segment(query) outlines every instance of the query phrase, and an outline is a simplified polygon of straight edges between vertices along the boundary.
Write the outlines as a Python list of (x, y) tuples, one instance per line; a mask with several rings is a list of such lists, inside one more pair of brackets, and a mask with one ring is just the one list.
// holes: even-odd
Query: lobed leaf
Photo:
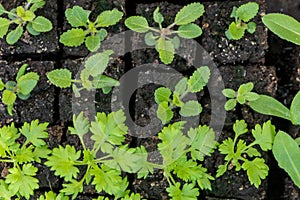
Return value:
[(60, 193), (62, 193), (66, 195), (72, 195), (72, 200), (73, 200), (77, 197), (79, 193), (83, 192), (83, 183), (81, 181), (79, 182), (73, 179), (72, 178), (71, 183), (67, 183), (63, 184), (63, 186), (64, 188), (60, 190)]
[(124, 14), (116, 9), (114, 9), (109, 11), (104, 11), (98, 16), (96, 20), (96, 24), (101, 27), (107, 27), (112, 26), (116, 24), (122, 19), (123, 15)]
[(51, 83), (58, 87), (62, 88), (66, 88), (71, 86), (72, 80), (72, 76), (71, 72), (67, 69), (57, 69), (52, 71), (47, 74), (47, 78), (49, 79)]
[(258, 188), (261, 183), (261, 179), (265, 179), (268, 174), (268, 170), (269, 170), (268, 166), (265, 164), (264, 159), (260, 158), (255, 158), (255, 159), (251, 161), (247, 160), (243, 163), (242, 168), (247, 171), (247, 175), (250, 182), (252, 184), (257, 188)]
[(48, 138), (48, 134), (46, 131), (47, 127), (49, 123), (39, 123), (38, 119), (33, 121), (32, 120), (30, 124), (26, 122), (24, 124), (20, 130), (20, 133), (24, 135), (26, 138), (26, 142), (29, 142), (33, 144), (34, 146), (39, 147), (40, 147), (47, 144), (46, 143), (43, 139)]
[(63, 33), (60, 37), (60, 39), (59, 41), (66, 46), (72, 47), (76, 47), (79, 46), (84, 43), (85, 35), (86, 37), (84, 30), (79, 28), (73, 28), (75, 29), (67, 30), (69, 31)]
[(200, 3), (196, 2), (198, 3), (192, 3), (183, 7), (176, 15), (174, 22), (175, 24), (179, 25), (183, 25), (188, 24), (195, 21), (197, 19), (201, 16), (203, 15), (204, 11), (204, 6)]
[(255, 138), (255, 143), (259, 144), (262, 150), (264, 151), (271, 150), (276, 132), (275, 129), (275, 125), (274, 127), (271, 123), (271, 121), (268, 121), (264, 123), (262, 129), (261, 126), (257, 124), (255, 127), (256, 128), (252, 130), (253, 137)]
[(65, 14), (68, 21), (71, 25), (72, 27), (76, 27), (85, 26), (87, 24), (89, 16), (91, 12), (92, 11), (84, 10), (82, 7), (78, 6), (73, 6), (75, 7), (66, 9)]
[(233, 129), (235, 133), (235, 137), (237, 137), (247, 132), (248, 131), (247, 127), (247, 123), (246, 125), (245, 120), (236, 120), (235, 124), (233, 125)]
[(68, 129), (72, 135), (73, 134), (74, 134), (78, 136), (81, 140), (82, 142), (83, 136), (87, 133), (88, 133), (90, 127), (88, 119), (84, 117), (83, 112), (80, 112), (79, 116), (73, 115), (73, 121), (74, 129), (73, 127), (69, 127)]
[(172, 197), (172, 200), (183, 200), (181, 199), (188, 200), (196, 200), (199, 195), (199, 189), (194, 187), (194, 184), (190, 183), (192, 184), (185, 183), (182, 188), (181, 190), (180, 187), (180, 183), (178, 182), (176, 182), (175, 185), (171, 185), (165, 190), (167, 191), (169, 196)]

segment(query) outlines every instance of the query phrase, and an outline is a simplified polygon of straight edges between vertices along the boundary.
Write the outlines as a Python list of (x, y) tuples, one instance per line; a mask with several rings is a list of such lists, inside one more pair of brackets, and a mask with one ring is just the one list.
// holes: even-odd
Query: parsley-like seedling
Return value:
[[(62, 88), (66, 88), (72, 86), (73, 91), (76, 97), (80, 97), (80, 91), (84, 89), (89, 91), (93, 89), (102, 89), (103, 93), (107, 94), (111, 91), (113, 86), (119, 86), (119, 82), (112, 78), (102, 74), (107, 67), (109, 60), (109, 56), (113, 53), (110, 49), (101, 53), (94, 54), (87, 59), (84, 64), (84, 68), (81, 72), (80, 76), (80, 80), (74, 79), (73, 81), (71, 72), (67, 69), (59, 69), (51, 71), (47, 75), (48, 79), (56, 86)], [(81, 84), (83, 87), (79, 87), (75, 84)]]
[(30, 96), (30, 94), (37, 84), (39, 79), (39, 75), (37, 73), (33, 72), (25, 73), (28, 65), (24, 64), (25, 65), (22, 65), (17, 74), (16, 81), (8, 81), (4, 84), (2, 80), (0, 78), (0, 91), (4, 90), (3, 91), (2, 96), (2, 101), (6, 106), (7, 104), (7, 110), (8, 112), (12, 117), (13, 113), (13, 106), (17, 98), (18, 97), (23, 100), (27, 100)]
[[(35, 162), (41, 163), (41, 159), (46, 157), (51, 152), (43, 139), (48, 138), (48, 134), (46, 130), (48, 123), (41, 123), (37, 120), (35, 120), (30, 123), (25, 123), (19, 130), (15, 128), (14, 124), (0, 128), (0, 162), (11, 163), (14, 165), (8, 169), (8, 175), (6, 175), (5, 180), (0, 180), (0, 196), (5, 199), (12, 199), (12, 197), (24, 197), (28, 200), (32, 194), (34, 190), (39, 188), (38, 179), (34, 177), (39, 169), (32, 164)], [(16, 140), (18, 140), (21, 136), (27, 138), (23, 144), (18, 144)]]
[[(159, 7), (154, 11), (153, 16), (154, 21), (160, 26), (157, 28), (149, 26), (147, 19), (141, 16), (132, 16), (126, 19), (125, 24), (128, 28), (134, 31), (139, 33), (143, 33), (148, 32), (145, 36), (145, 41), (147, 45), (151, 46), (155, 46), (156, 50), (159, 52), (159, 56), (162, 62), (166, 64), (170, 64), (173, 60), (175, 51), (180, 45), (180, 41), (178, 37), (186, 38), (189, 39), (199, 37), (202, 33), (202, 29), (197, 25), (193, 23), (198, 18), (203, 15), (204, 11), (204, 6), (199, 3), (192, 3), (183, 7), (176, 15), (174, 22), (165, 28), (162, 25), (164, 19), (163, 15), (159, 11)], [(177, 30), (173, 30), (175, 26), (179, 26)]]
[(94, 22), (90, 21), (89, 18), (91, 11), (86, 10), (79, 6), (74, 6), (73, 8), (69, 8), (65, 11), (65, 15), (68, 21), (72, 27), (72, 29), (65, 32), (60, 36), (60, 42), (66, 46), (73, 47), (81, 46), (84, 42), (89, 51), (93, 52), (97, 51), (100, 47), (101, 42), (107, 37), (107, 31), (103, 28), (107, 27), (112, 26), (119, 22), (123, 18), (123, 13), (115, 9), (111, 10), (105, 11), (99, 14)]
[(244, 120), (237, 120), (234, 125), (233, 128), (235, 134), (234, 139), (230, 138), (226, 139), (219, 145), (219, 149), (220, 153), (226, 155), (225, 159), (226, 163), (222, 165), (219, 165), (216, 177), (219, 177), (225, 173), (226, 171), (232, 169), (234, 166), (236, 171), (240, 171), (242, 169), (247, 172), (247, 176), (251, 184), (253, 184), (257, 189), (261, 183), (262, 179), (266, 178), (269, 169), (261, 155), (258, 150), (252, 146), (259, 145), (263, 151), (271, 150), (273, 145), (274, 138), (276, 133), (275, 130), (275, 126), (272, 125), (270, 121), (265, 123), (261, 126), (257, 124), (253, 130), (252, 128), (252, 135), (255, 140), (251, 143), (248, 146), (245, 141), (238, 138), (242, 135), (248, 132), (247, 125)]
[[(26, 6), (19, 6), (9, 11), (5, 10), (5, 9), (0, 3), (0, 16), (7, 13), (8, 17), (6, 18), (0, 17), (0, 38), (3, 38), (7, 33), (6, 39), (7, 43), (11, 45), (15, 44), (21, 37), (24, 31), (24, 27), (26, 26), (26, 30), (31, 34), (35, 36), (39, 35), (42, 32), (46, 32), (50, 31), (53, 27), (51, 21), (46, 18), (42, 16), (36, 16), (35, 12), (40, 8), (42, 8), (45, 4), (45, 0), (27, 0)], [(12, 23), (17, 25), (15, 29), (9, 32), (9, 27)]]
[(256, 23), (254, 22), (248, 22), (252, 19), (257, 15), (259, 9), (259, 5), (255, 2), (249, 2), (245, 4), (244, 4), (237, 8), (238, 7), (233, 7), (230, 17), (235, 18), (235, 21), (230, 24), (228, 29), (225, 33), (226, 37), (229, 39), (237, 40), (241, 39), (244, 35), (246, 30), (250, 33), (252, 34), (255, 32), (256, 28)]
[(206, 67), (201, 67), (196, 70), (190, 78), (184, 78), (179, 81), (176, 85), (173, 94), (169, 88), (163, 87), (158, 88), (155, 92), (155, 100), (158, 105), (157, 114), (158, 117), (162, 122), (164, 124), (168, 123), (173, 117), (174, 113), (173, 113), (172, 109), (178, 107), (180, 108), (179, 114), (185, 117), (196, 116), (200, 114), (202, 110), (202, 106), (198, 101), (192, 100), (183, 103), (183, 98), (189, 93), (195, 93), (200, 92), (203, 88), (208, 82), (210, 76), (210, 72), (209, 68), (205, 66)]

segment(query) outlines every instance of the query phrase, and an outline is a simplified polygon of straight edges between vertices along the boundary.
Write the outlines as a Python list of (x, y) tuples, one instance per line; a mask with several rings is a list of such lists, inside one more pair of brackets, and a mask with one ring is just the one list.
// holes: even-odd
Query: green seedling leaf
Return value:
[(173, 92), (177, 92), (179, 95), (183, 95), (187, 90), (188, 83), (187, 85), (188, 79), (184, 77), (184, 78), (181, 79), (175, 86), (175, 91)]
[(160, 24), (164, 21), (164, 17), (163, 16), (159, 11), (160, 10), (158, 6), (153, 13), (153, 18), (156, 23)]
[(202, 34), (202, 30), (198, 25), (191, 23), (192, 24), (188, 24), (180, 26), (178, 30), (178, 34), (180, 37), (190, 39), (198, 37)]
[(156, 48), (159, 53), (159, 56), (162, 62), (166, 64), (169, 64), (173, 61), (174, 57), (174, 53), (175, 51), (173, 43), (171, 41), (163, 39), (164, 38), (159, 38), (158, 43), (157, 41), (157, 46)]
[(15, 194), (11, 191), (8, 189), (8, 185), (4, 182), (5, 181), (1, 179), (0, 182), (0, 195), (3, 199), (4, 200), (11, 200), (12, 198)]
[(69, 31), (63, 33), (60, 37), (60, 42), (64, 44), (65, 46), (74, 47), (80, 46), (80, 45), (84, 43), (85, 35), (85, 33), (83, 29), (75, 28), (74, 29), (68, 30)]
[(9, 45), (12, 45), (16, 43), (21, 37), (23, 33), (23, 31), (24, 31), (22, 26), (20, 24), (16, 29), (12, 31), (7, 34), (6, 40)]
[(30, 72), (26, 74), (22, 76), (21, 76), (17, 82), (17, 86), (19, 90), (19, 92), (23, 94), (23, 95), (27, 95), (31, 93), (31, 92), (35, 87), (37, 84), (39, 79), (39, 75), (37, 73), (33, 72)]
[(36, 16), (34, 13), (28, 10), (26, 12), (25, 10), (24, 16), (21, 18), (25, 21), (26, 21), (30, 22), (33, 21)]
[(22, 6), (18, 6), (16, 9), (16, 13), (18, 17), (23, 17), (25, 15), (25, 11), (26, 11)]
[(251, 82), (246, 83), (241, 85), (240, 86), (238, 90), (238, 95), (244, 95), (248, 93), (249, 92), (251, 92), (254, 87), (254, 84)]
[(173, 115), (174, 115), (172, 110), (170, 110), (168, 103), (169, 102), (163, 102), (158, 105), (157, 114), (158, 118), (162, 121), (163, 124), (167, 124), (173, 117)]
[(37, 32), (37, 31), (33, 29), (32, 24), (32, 22), (29, 22), (26, 26), (26, 30), (32, 35), (36, 36), (40, 35), (40, 32)]
[(146, 18), (139, 16), (132, 16), (128, 18), (127, 18), (125, 22), (125, 25), (130, 29), (134, 31), (139, 33), (143, 33), (149, 31), (149, 26), (147, 21)]
[(268, 166), (265, 164), (264, 159), (260, 158), (255, 158), (255, 159), (251, 161), (245, 160), (245, 161), (242, 166), (242, 167), (246, 172), (247, 170), (247, 175), (250, 182), (252, 184), (257, 188), (258, 188), (261, 183), (261, 179), (265, 179), (268, 174), (268, 170), (269, 170)]
[(269, 96), (265, 95), (260, 95), (259, 99), (252, 101), (249, 102), (249, 106), (255, 111), (262, 114), (275, 116), (278, 117), (289, 120), (291, 119), (289, 109), (287, 108), (281, 103), (275, 99)]
[(114, 10), (106, 11), (103, 12), (97, 17), (96, 21), (97, 25), (101, 27), (105, 27), (112, 26), (116, 24), (122, 19), (123, 15), (124, 14), (116, 9), (112, 9)]
[(167, 191), (169, 196), (172, 197), (173, 200), (180, 200), (182, 199), (189, 200), (198, 199), (196, 198), (200, 195), (199, 194), (198, 188), (194, 188), (194, 184), (187, 184), (187, 183), (183, 185), (182, 189), (180, 189), (180, 183), (178, 182), (176, 182), (174, 186), (172, 185), (171, 185), (165, 190)]
[(261, 126), (257, 124), (255, 127), (256, 128), (252, 130), (252, 134), (255, 139), (255, 143), (259, 144), (262, 150), (264, 151), (271, 150), (272, 148), (273, 143), (274, 139), (276, 133), (275, 128), (276, 127), (271, 124), (271, 121), (269, 121), (263, 124), (263, 128), (261, 128)]
[(184, 117), (196, 116), (198, 115), (202, 112), (202, 108), (201, 103), (200, 105), (198, 101), (189, 101), (185, 103), (181, 108), (179, 114)]
[(176, 92), (173, 93), (173, 98), (172, 102), (175, 106), (180, 107), (184, 106), (184, 104), (180, 98), (179, 94)]
[(67, 88), (71, 86), (72, 80), (72, 76), (71, 72), (67, 69), (57, 69), (52, 71), (47, 74), (47, 78), (49, 79), (51, 83), (58, 87), (63, 88)]
[(235, 98), (236, 96), (236, 92), (232, 89), (224, 89), (222, 92), (225, 97), (230, 98)]
[(145, 34), (145, 38), (144, 39), (146, 44), (150, 46), (152, 46), (156, 45), (157, 41), (156, 42), (156, 37), (154, 36), (152, 32), (149, 32)]
[(40, 32), (47, 32), (51, 30), (53, 28), (52, 25), (51, 21), (46, 18), (42, 16), (39, 16), (35, 18), (32, 22), (32, 27), (35, 31)]
[(170, 89), (165, 87), (161, 87), (157, 89), (156, 88), (154, 96), (155, 97), (155, 101), (158, 105), (159, 104), (163, 102), (168, 102), (170, 101), (170, 97), (172, 93)]
[(121, 85), (120, 84), (119, 81), (107, 76), (103, 75), (96, 77), (95, 78), (93, 82), (94, 87), (98, 89), (107, 88), (111, 88), (117, 86)]
[(39, 120), (35, 120), (30, 122), (30, 124), (26, 122), (24, 124), (20, 130), (20, 134), (21, 132), (26, 138), (26, 142), (31, 143), (35, 146), (38, 147), (40, 147), (47, 144), (46, 143), (43, 139), (48, 138), (48, 134), (46, 131), (47, 127), (49, 123), (39, 123)]
[(244, 95), (245, 99), (249, 102), (252, 101), (254, 101), (260, 98), (259, 94), (253, 92), (249, 92)]
[(81, 83), (83, 87), (89, 91), (93, 89), (94, 87), (93, 88), (93, 83), (90, 79), (91, 77), (91, 73), (87, 70), (89, 69), (84, 68), (81, 72), (80, 75)]
[(9, 22), (11, 21), (5, 18), (0, 18), (0, 38), (3, 38), (4, 34), (5, 36), (8, 31), (8, 27), (9, 28), (11, 22)]
[(256, 28), (256, 23), (254, 22), (249, 22), (247, 25), (247, 31), (252, 34), (255, 32)]
[(23, 146), (22, 148), (17, 150), (15, 153), (15, 154), (14, 158), (15, 162), (22, 163), (26, 163), (35, 161), (34, 160), (34, 156), (32, 151), (34, 147), (32, 146), (30, 146), (27, 148)]
[(247, 132), (248, 131), (247, 126), (247, 125), (244, 120), (236, 120), (235, 124), (233, 125), (233, 129), (236, 135), (236, 137), (237, 137)]
[(68, 130), (69, 130), (71, 134), (75, 134), (76, 135), (82, 140), (84, 135), (89, 132), (89, 121), (88, 119), (84, 117), (83, 112), (81, 112), (76, 118), (76, 115), (73, 115), (73, 121), (74, 129), (73, 127), (69, 127)]
[(300, 147), (300, 137), (299, 137), (295, 139), (295, 141)]
[(101, 39), (100, 41), (100, 36), (96, 35), (91, 35), (87, 37), (85, 41), (86, 47), (87, 47), (89, 51), (93, 52), (97, 51), (100, 47)]
[(171, 41), (173, 44), (175, 49), (178, 49), (180, 46), (180, 41), (179, 37), (175, 36), (171, 39)]
[(32, 1), (33, 4), (32, 5), (29, 10), (34, 13), (35, 12), (40, 8), (42, 8), (45, 4), (46, 2), (43, 0), (39, 0), (35, 1)]
[(5, 85), (1, 79), (0, 80), (0, 91), (2, 91), (5, 87)]
[(228, 39), (232, 39), (237, 40), (241, 39), (244, 35), (245, 31), (245, 28), (243, 27), (237, 27), (237, 24), (234, 22), (233, 22), (229, 25), (228, 32), (226, 31), (225, 33)]
[(97, 34), (95, 35), (100, 37), (100, 41), (102, 41), (106, 38), (108, 33), (107, 32), (105, 29), (101, 28), (97, 33)]
[(4, 7), (3, 8), (2, 4), (0, 4), (0, 17), (3, 13), (4, 15), (5, 10), (6, 11)]
[(294, 140), (286, 133), (282, 131), (279, 131), (275, 137), (272, 151), (273, 151), (274, 156), (277, 161), (279, 166), (287, 172), (297, 186), (300, 187), (300, 170), (299, 165), (300, 167), (300, 149), (298, 145), (295, 140)]
[(9, 90), (4, 90), (2, 96), (2, 102), (6, 105), (13, 105), (16, 100), (17, 97), (15, 93)]
[(183, 7), (176, 15), (174, 23), (175, 23), (178, 25), (183, 25), (188, 24), (195, 21), (197, 19), (201, 16), (203, 15), (204, 11), (204, 7), (202, 4), (198, 3), (192, 3), (188, 5)]
[(188, 87), (189, 91), (194, 93), (199, 92), (203, 89), (203, 88), (208, 82), (210, 75), (210, 71), (208, 67), (206, 66), (205, 66), (197, 69), (189, 79), (188, 82)]
[(66, 195), (72, 195), (72, 199), (76, 199), (77, 195), (83, 191), (83, 186), (82, 182), (79, 182), (73, 179), (72, 178), (71, 183), (63, 184), (63, 188), (60, 192)]
[(294, 18), (284, 14), (276, 13), (270, 13), (262, 17), (263, 22), (270, 30), (281, 38), (290, 42), (300, 45), (300, 22), (299, 22), (295, 19)]
[(84, 10), (82, 7), (78, 6), (73, 6), (75, 7), (66, 9), (65, 14), (68, 21), (72, 26), (72, 27), (76, 27), (85, 26), (87, 24), (89, 16), (91, 12), (87, 10)]
[(16, 78), (16, 81), (18, 81), (25, 73), (28, 66), (28, 64), (23, 64), (18, 71)]
[(230, 99), (225, 103), (225, 107), (224, 105), (226, 111), (229, 111), (235, 108), (237, 103), (237, 100), (235, 99)]
[(294, 125), (300, 125), (300, 92), (298, 92), (294, 98), (292, 102), (290, 110), (291, 120)]
[(104, 52), (100, 53), (98, 53), (89, 57), (85, 62), (85, 70), (86, 68), (93, 77), (94, 77), (102, 74), (106, 68), (108, 64), (109, 60), (109, 55), (111, 55)]
[(237, 17), (245, 22), (247, 22), (252, 19), (257, 15), (259, 9), (259, 5), (255, 2), (249, 2), (245, 4), (244, 4), (237, 8), (236, 13), (236, 15)]

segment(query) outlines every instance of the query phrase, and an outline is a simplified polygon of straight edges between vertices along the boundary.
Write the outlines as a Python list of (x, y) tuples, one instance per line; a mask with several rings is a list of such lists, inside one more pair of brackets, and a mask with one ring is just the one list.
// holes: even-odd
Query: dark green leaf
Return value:
[(150, 46), (152, 46), (156, 44), (157, 42), (155, 37), (152, 32), (147, 32), (149, 33), (145, 34), (145, 38), (144, 39), (146, 44)]
[(252, 34), (255, 32), (256, 28), (256, 23), (254, 22), (249, 22), (247, 25), (247, 31)]
[(32, 24), (30, 21), (26, 26), (26, 30), (32, 35), (36, 36), (40, 35), (40, 32), (37, 32), (37, 31), (33, 29)]

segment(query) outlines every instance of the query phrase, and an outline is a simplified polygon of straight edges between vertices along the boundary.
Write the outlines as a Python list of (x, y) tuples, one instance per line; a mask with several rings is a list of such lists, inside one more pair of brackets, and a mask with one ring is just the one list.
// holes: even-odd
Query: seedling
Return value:
[[(15, 44), (21, 37), (24, 31), (24, 27), (26, 26), (26, 29), (31, 35), (36, 36), (43, 32), (48, 32), (53, 28), (51, 22), (46, 18), (42, 16), (36, 16), (35, 12), (40, 8), (42, 8), (45, 4), (45, 0), (27, 0), (26, 6), (19, 6), (9, 11), (5, 10), (5, 9), (0, 3), (0, 16), (7, 13), (7, 18), (0, 17), (0, 38), (3, 38), (7, 33), (6, 39), (7, 43), (11, 45)], [(17, 25), (15, 29), (9, 32), (9, 27), (12, 23)]]
[(252, 19), (257, 15), (259, 9), (259, 5), (257, 3), (253, 2), (249, 2), (245, 4), (244, 4), (239, 7), (238, 8), (234, 6), (230, 16), (231, 18), (235, 18), (235, 21), (230, 24), (228, 29), (225, 33), (226, 37), (229, 39), (237, 40), (241, 39), (244, 35), (246, 30), (251, 34), (255, 33), (256, 27), (256, 23), (254, 22), (248, 22)]
[(30, 96), (30, 94), (37, 84), (39, 79), (39, 75), (37, 73), (33, 72), (25, 73), (28, 66), (27, 64), (23, 64), (19, 70), (17, 74), (16, 81), (9, 81), (4, 84), (2, 80), (0, 78), (0, 91), (4, 90), (3, 91), (2, 96), (2, 102), (7, 106), (7, 110), (10, 116), (14, 115), (13, 114), (13, 106), (17, 98), (17, 97), (23, 100), (27, 100)]
[(181, 79), (176, 85), (173, 94), (169, 88), (163, 87), (158, 88), (155, 92), (155, 100), (158, 105), (157, 114), (158, 117), (162, 122), (164, 124), (168, 123), (172, 119), (174, 114), (172, 109), (179, 107), (180, 109), (179, 114), (184, 117), (196, 116), (200, 114), (202, 110), (202, 106), (198, 101), (192, 100), (183, 103), (183, 98), (189, 93), (195, 93), (200, 92), (203, 88), (208, 82), (210, 75), (210, 71), (208, 67), (201, 67), (197, 69), (189, 79), (185, 78)]
[[(109, 57), (113, 52), (109, 50), (99, 53), (92, 55), (85, 61), (84, 68), (81, 72), (80, 76), (80, 80), (72, 79), (72, 73), (67, 69), (60, 69), (54, 70), (48, 73), (47, 76), (51, 83), (58, 87), (63, 88), (67, 88), (71, 86), (76, 97), (80, 97), (80, 91), (84, 89), (90, 91), (94, 89), (102, 89), (104, 94), (108, 94), (112, 89), (112, 87), (120, 85), (118, 81), (102, 74), (107, 67), (109, 61)], [(76, 84), (81, 84), (83, 87), (77, 87)]]
[[(166, 64), (170, 64), (174, 58), (175, 49), (179, 48), (180, 44), (179, 37), (189, 39), (199, 37), (202, 33), (202, 29), (197, 25), (193, 23), (198, 18), (203, 15), (204, 11), (204, 6), (199, 3), (192, 3), (183, 7), (177, 14), (175, 18), (174, 22), (165, 28), (162, 25), (164, 18), (160, 12), (158, 6), (153, 14), (153, 20), (160, 26), (157, 28), (153, 27), (149, 27), (147, 19), (141, 16), (133, 16), (126, 19), (125, 24), (128, 28), (136, 32), (141, 33), (146, 33), (145, 37), (145, 41), (147, 45), (155, 47), (159, 54), (161, 61)], [(175, 26), (179, 26), (177, 30), (173, 30)]]
[(82, 45), (84, 42), (89, 51), (93, 52), (97, 51), (100, 47), (101, 42), (107, 37), (107, 31), (103, 28), (107, 27), (112, 26), (119, 22), (123, 18), (123, 13), (115, 9), (109, 11), (105, 11), (99, 14), (94, 22), (90, 21), (89, 18), (91, 11), (85, 10), (79, 6), (74, 6), (73, 8), (69, 8), (65, 11), (65, 15), (69, 23), (72, 27), (72, 29), (65, 32), (60, 36), (60, 42), (69, 47), (76, 47)]
[(225, 159), (226, 163), (222, 165), (219, 165), (216, 177), (223, 175), (226, 171), (232, 169), (234, 166), (236, 171), (240, 171), (242, 169), (247, 172), (247, 176), (251, 184), (253, 184), (257, 189), (261, 183), (261, 180), (266, 178), (269, 169), (261, 155), (258, 150), (252, 146), (259, 145), (263, 151), (271, 150), (273, 145), (274, 137), (276, 133), (275, 130), (275, 126), (272, 125), (270, 121), (265, 123), (261, 126), (257, 124), (253, 130), (252, 128), (252, 134), (255, 140), (251, 143), (248, 146), (245, 141), (241, 139), (238, 139), (238, 137), (248, 132), (247, 125), (244, 120), (237, 120), (234, 125), (233, 128), (235, 135), (234, 139), (230, 138), (225, 140), (220, 144), (219, 149), (220, 153), (226, 155)]
[[(43, 139), (48, 138), (48, 134), (46, 130), (48, 123), (41, 123), (37, 120), (35, 120), (30, 123), (25, 123), (19, 130), (15, 127), (13, 123), (9, 126), (5, 126), (0, 129), (0, 143), (1, 141), (0, 150), (0, 162), (11, 163), (10, 167), (6, 176), (4, 180), (0, 180), (0, 193), (1, 199), (16, 199), (12, 197), (23, 197), (30, 200), (30, 196), (33, 195), (35, 189), (39, 189), (39, 180), (35, 177), (38, 170), (38, 168), (34, 166), (34, 163), (41, 163), (41, 159), (46, 157), (51, 152)], [(25, 137), (26, 138), (24, 143), (20, 145), (17, 141), (18, 140)]]

